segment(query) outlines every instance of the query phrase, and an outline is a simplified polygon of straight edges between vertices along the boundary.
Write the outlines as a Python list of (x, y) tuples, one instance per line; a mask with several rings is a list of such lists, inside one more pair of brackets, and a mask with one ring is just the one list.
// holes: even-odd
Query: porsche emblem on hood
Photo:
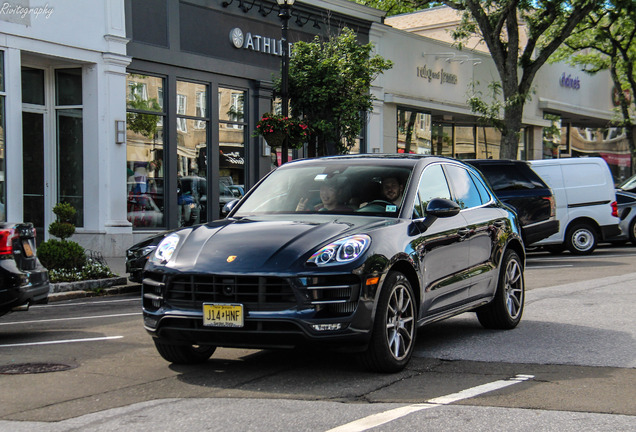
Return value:
[(231, 255), (227, 257), (226, 261), (229, 263), (233, 262), (237, 257), (238, 256), (232, 255)]

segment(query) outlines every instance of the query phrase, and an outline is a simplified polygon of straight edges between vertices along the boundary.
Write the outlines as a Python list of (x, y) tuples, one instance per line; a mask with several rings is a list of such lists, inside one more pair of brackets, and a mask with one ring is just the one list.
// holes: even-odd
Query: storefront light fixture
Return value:
[(289, 7), (294, 5), (295, 0), (277, 0), (277, 2), (281, 7), (285, 6)]
[(115, 142), (118, 144), (122, 144), (126, 142), (126, 122), (123, 120), (115, 120), (115, 124), (116, 138)]

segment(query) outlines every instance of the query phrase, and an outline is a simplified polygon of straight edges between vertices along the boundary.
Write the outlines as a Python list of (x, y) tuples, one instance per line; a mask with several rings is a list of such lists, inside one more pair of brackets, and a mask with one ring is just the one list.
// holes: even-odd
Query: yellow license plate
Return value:
[(244, 327), (244, 320), (243, 305), (239, 304), (208, 304), (206, 302), (203, 306), (203, 322), (204, 326), (223, 327)]
[(33, 255), (33, 251), (28, 241), (23, 241), (23, 248), (25, 252), (26, 257), (32, 257)]

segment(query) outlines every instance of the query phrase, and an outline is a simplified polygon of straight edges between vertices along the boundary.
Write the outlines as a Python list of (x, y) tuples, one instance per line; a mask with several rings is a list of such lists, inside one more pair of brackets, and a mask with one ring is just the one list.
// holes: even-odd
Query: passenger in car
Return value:
[[(313, 211), (351, 211), (352, 208), (343, 203), (347, 200), (347, 198), (344, 190), (338, 188), (337, 183), (333, 180), (329, 180), (320, 186), (320, 196), (321, 202), (313, 207)], [(308, 205), (309, 197), (301, 197), (295, 211), (309, 211), (310, 209)]]

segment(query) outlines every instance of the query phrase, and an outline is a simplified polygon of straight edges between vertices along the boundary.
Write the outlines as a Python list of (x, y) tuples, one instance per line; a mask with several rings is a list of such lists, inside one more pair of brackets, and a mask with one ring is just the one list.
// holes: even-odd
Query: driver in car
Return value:
[[(397, 209), (400, 206), (404, 189), (404, 185), (400, 182), (398, 178), (394, 176), (383, 177), (381, 185), (382, 185), (382, 192), (383, 196), (382, 200), (395, 204)], [(373, 202), (363, 202), (360, 206), (360, 208), (365, 207)]]

